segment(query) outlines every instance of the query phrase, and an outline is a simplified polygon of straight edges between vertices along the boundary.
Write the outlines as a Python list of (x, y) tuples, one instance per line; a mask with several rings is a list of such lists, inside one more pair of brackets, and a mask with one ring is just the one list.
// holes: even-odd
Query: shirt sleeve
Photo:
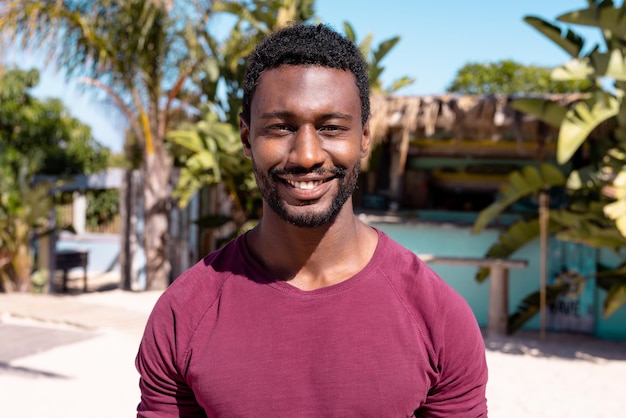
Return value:
[(192, 390), (186, 382), (177, 362), (178, 357), (184, 349), (183, 340), (185, 336), (180, 334), (176, 328), (176, 318), (172, 309), (162, 301), (158, 302), (148, 321), (136, 358), (135, 364), (140, 376), (139, 384), (141, 393), (141, 400), (137, 408), (137, 418), (198, 417), (206, 417), (206, 413), (197, 402)]
[(437, 355), (437, 366), (439, 378), (429, 392), (425, 403), (416, 413), (416, 417), (487, 417), (486, 387), (488, 375), (484, 341), (474, 315), (470, 308), (459, 294), (457, 300), (451, 300), (442, 310), (444, 314), (441, 318), (443, 325), (440, 340), (434, 342)]

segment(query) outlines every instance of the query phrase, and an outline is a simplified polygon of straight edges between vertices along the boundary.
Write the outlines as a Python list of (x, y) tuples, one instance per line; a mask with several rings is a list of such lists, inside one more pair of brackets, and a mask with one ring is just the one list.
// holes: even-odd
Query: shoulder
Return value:
[(414, 253), (399, 244), (380, 231), (380, 241), (386, 248), (380, 261), (379, 267), (409, 312), (419, 330), (423, 335), (424, 339), (430, 343), (434, 352), (441, 352), (444, 346), (450, 344), (456, 344), (459, 336), (471, 334), (475, 337), (482, 338), (473, 312), (464, 298)]
[(435, 310), (439, 311), (445, 303), (450, 302), (465, 301), (462, 297), (422, 260), (414, 253), (393, 240), (383, 232), (379, 230), (379, 245), (383, 247), (378, 261), (380, 270), (386, 275), (388, 281), (397, 291), (399, 296), (405, 299), (411, 308), (420, 310), (422, 315), (426, 314), (430, 311)]
[(160, 334), (164, 337), (176, 339), (175, 344), (179, 346), (188, 342), (197, 326), (219, 298), (223, 288), (230, 278), (238, 273), (242, 263), (239, 248), (239, 238), (220, 249), (208, 255), (178, 277), (164, 292), (155, 305), (149, 318), (146, 333)]
[(212, 297), (216, 297), (222, 287), (227, 279), (234, 274), (238, 274), (238, 270), (241, 266), (241, 255), (239, 249), (240, 239), (239, 237), (222, 248), (215, 251), (206, 256), (190, 268), (177, 277), (164, 293), (163, 297), (168, 297), (172, 303), (182, 303), (186, 304), (192, 300), (197, 299), (202, 299), (203, 303)]

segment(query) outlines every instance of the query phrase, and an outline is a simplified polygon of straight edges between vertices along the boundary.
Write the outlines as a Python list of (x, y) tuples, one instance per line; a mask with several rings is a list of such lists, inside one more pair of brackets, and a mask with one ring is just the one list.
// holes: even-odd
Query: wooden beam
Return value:
[[(463, 140), (458, 143), (452, 139), (422, 139), (411, 141), (409, 148), (409, 156), (432, 157), (469, 157), (523, 159), (536, 160), (539, 153), (538, 144), (535, 142), (524, 142), (521, 147), (515, 142), (510, 141), (474, 140)], [(541, 153), (542, 159), (553, 159), (556, 155), (556, 144), (553, 142), (548, 142), (544, 147)]]
[(487, 267), (491, 270), (489, 275), (490, 281), (488, 321), (487, 331), (490, 336), (503, 336), (507, 335), (508, 321), (508, 292), (509, 286), (508, 281), (509, 269), (514, 268), (526, 268), (528, 264), (527, 260), (511, 259), (489, 258), (440, 257), (428, 254), (417, 255), (426, 263), (441, 264), (456, 266)]

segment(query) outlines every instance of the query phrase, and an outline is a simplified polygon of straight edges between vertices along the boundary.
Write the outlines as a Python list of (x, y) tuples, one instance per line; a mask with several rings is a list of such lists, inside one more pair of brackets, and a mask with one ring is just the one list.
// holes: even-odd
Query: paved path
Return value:
[(80, 295), (58, 295), (0, 294), (0, 313), (7, 313), (14, 317), (23, 318), (49, 323), (64, 324), (88, 330), (104, 329), (110, 329), (137, 334), (142, 332), (149, 313), (159, 294), (158, 292), (147, 292), (135, 293), (116, 290), (107, 292), (91, 293)]
[(0, 294), (0, 417), (15, 418), (47, 417), (82, 418), (132, 417), (139, 399), (138, 375), (134, 368), (134, 359), (147, 317), (160, 293), (156, 292), (135, 293), (114, 290), (73, 295), (44, 295)]
[[(47, 417), (81, 418), (132, 417), (139, 398), (138, 376), (134, 368), (134, 359), (145, 322), (160, 292), (133, 293), (113, 290), (72, 295), (38, 295), (0, 294), (0, 417), (16, 418)], [(487, 393), (491, 418), (507, 418), (538, 417), (544, 418), (589, 417), (613, 418), (622, 416), (626, 410), (626, 342), (603, 341), (583, 336), (550, 334), (543, 342), (536, 333), (521, 333), (511, 338), (487, 338), (486, 343), (490, 377)]]

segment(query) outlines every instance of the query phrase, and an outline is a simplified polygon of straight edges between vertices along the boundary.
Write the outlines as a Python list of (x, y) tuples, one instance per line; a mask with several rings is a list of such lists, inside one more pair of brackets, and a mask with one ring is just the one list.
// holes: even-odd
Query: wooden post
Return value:
[(417, 254), (421, 259), (428, 263), (443, 264), (462, 266), (489, 267), (490, 271), (490, 294), (487, 330), (489, 335), (506, 335), (508, 326), (508, 281), (509, 269), (514, 268), (526, 268), (528, 263), (526, 260), (466, 258), (458, 257), (440, 257), (428, 254)]
[(547, 255), (548, 249), (547, 240), (548, 236), (549, 208), (549, 196), (546, 191), (542, 191), (540, 195), (539, 215), (540, 227), (540, 339), (545, 340), (546, 326), (547, 319), (546, 316), (546, 297), (547, 275)]
[(488, 316), (488, 335), (507, 335), (508, 319), (508, 268), (502, 265), (490, 265), (490, 296)]

